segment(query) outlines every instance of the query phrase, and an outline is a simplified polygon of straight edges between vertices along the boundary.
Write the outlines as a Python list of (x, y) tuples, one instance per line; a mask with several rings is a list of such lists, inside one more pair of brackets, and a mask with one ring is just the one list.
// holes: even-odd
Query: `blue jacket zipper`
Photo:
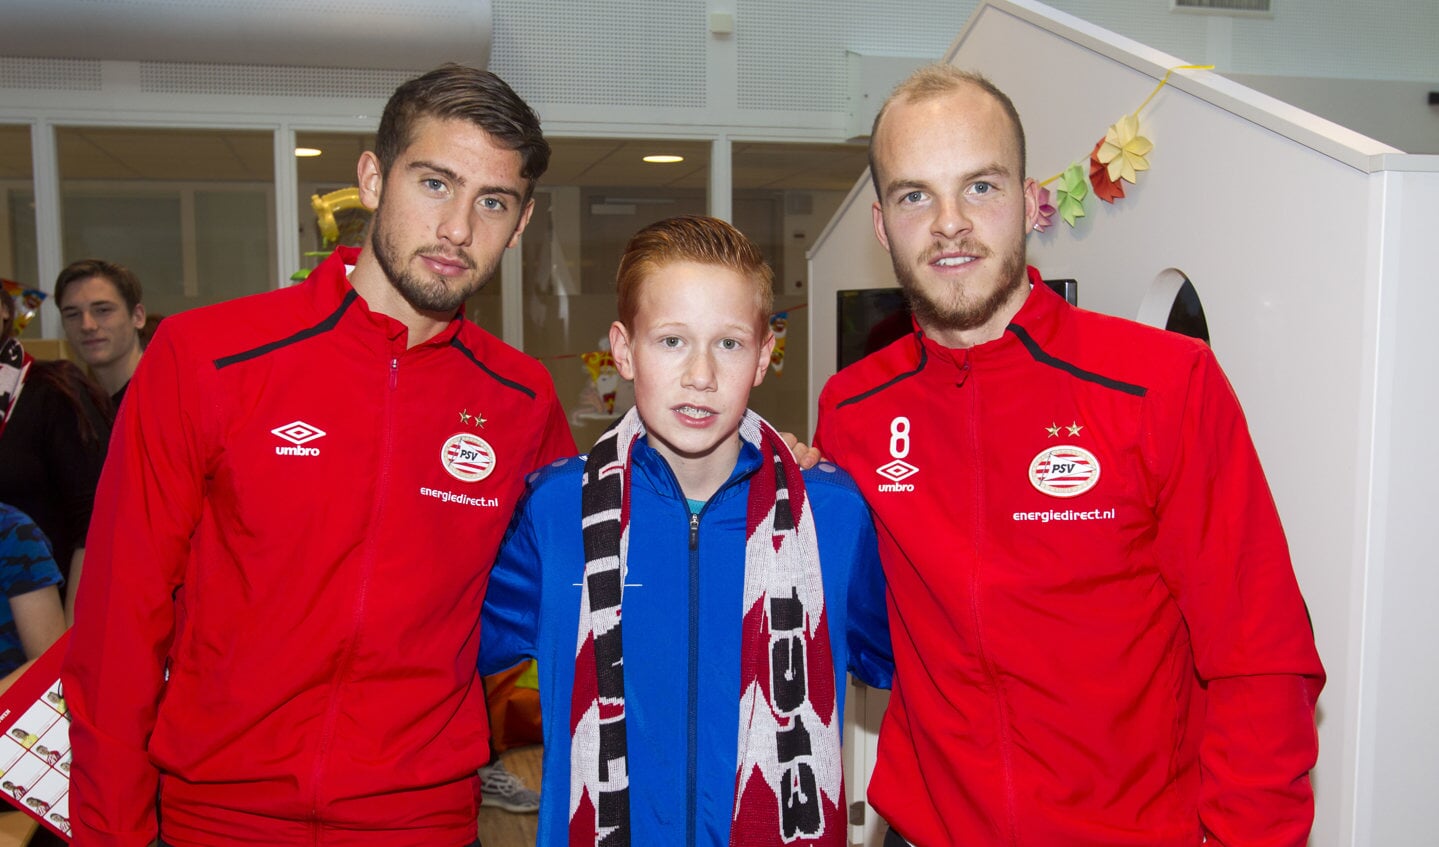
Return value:
[(688, 705), (688, 741), (687, 762), (686, 845), (696, 844), (697, 810), (697, 725), (699, 673), (698, 667), (699, 653), (699, 559), (698, 536), (701, 513), (691, 513), (689, 541), (690, 553), (689, 618), (689, 656), (687, 701)]

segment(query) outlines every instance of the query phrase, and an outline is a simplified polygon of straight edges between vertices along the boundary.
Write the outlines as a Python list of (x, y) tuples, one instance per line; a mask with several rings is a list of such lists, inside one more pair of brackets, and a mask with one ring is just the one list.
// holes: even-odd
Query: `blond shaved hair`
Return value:
[(868, 160), (876, 194), (882, 197), (874, 154), (874, 147), (883, 118), (893, 102), (919, 103), (952, 93), (968, 86), (977, 87), (998, 102), (1010, 120), (1019, 152), (1020, 164), (1019, 177), (1023, 178), (1026, 172), (1026, 141), (1020, 117), (1011, 99), (982, 74), (941, 63), (933, 63), (920, 68), (894, 88), (878, 112), (872, 126)]

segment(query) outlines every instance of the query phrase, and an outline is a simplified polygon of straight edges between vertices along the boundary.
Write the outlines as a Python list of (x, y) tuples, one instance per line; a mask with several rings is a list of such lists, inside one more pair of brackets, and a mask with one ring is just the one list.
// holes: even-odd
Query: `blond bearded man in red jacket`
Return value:
[(853, 474), (875, 515), (889, 595), (896, 673), (868, 798), (891, 825), (890, 844), (930, 847), (1303, 847), (1314, 819), (1311, 770), (1318, 754), (1313, 712), (1324, 676), (1275, 507), (1237, 401), (1209, 348), (1193, 339), (1070, 307), (1025, 262), (1025, 237), (1038, 218), (1038, 186), (1025, 176), (1023, 129), (1010, 99), (981, 77), (938, 65), (922, 70), (898, 87), (877, 117), (871, 143), (875, 230), (914, 311), (914, 332), (831, 378), (822, 394), (815, 446)]

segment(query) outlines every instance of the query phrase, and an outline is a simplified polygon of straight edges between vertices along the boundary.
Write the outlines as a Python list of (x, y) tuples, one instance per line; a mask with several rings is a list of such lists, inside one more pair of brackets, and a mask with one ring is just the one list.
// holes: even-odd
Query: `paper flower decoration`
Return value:
[(1076, 218), (1084, 216), (1083, 199), (1088, 193), (1088, 185), (1083, 171), (1078, 163), (1073, 163), (1060, 177), (1056, 195), (1059, 215), (1073, 228)]
[(769, 323), (775, 340), (770, 359), (770, 365), (777, 377), (782, 375), (784, 365), (788, 318), (788, 311), (782, 311), (771, 315)]
[(1053, 225), (1053, 219), (1057, 211), (1056, 207), (1050, 203), (1052, 195), (1049, 189), (1045, 187), (1040, 187), (1038, 195), (1038, 217), (1034, 226), (1035, 231), (1044, 231)]
[(25, 287), (21, 283), (4, 278), (0, 283), (3, 288), (15, 301), (16, 312), (13, 317), (13, 327), (15, 334), (19, 334), (38, 313), (41, 305), (48, 295), (40, 290)]
[(1146, 170), (1150, 167), (1145, 157), (1154, 149), (1152, 142), (1139, 134), (1139, 124), (1136, 114), (1128, 114), (1109, 128), (1096, 153), (1097, 160), (1107, 165), (1108, 175), (1111, 181), (1118, 182), (1121, 178), (1132, 183), (1136, 182), (1137, 171)]
[(1122, 183), (1112, 179), (1106, 165), (1099, 160), (1099, 151), (1105, 142), (1102, 138), (1096, 145), (1090, 156), (1089, 179), (1095, 195), (1099, 199), (1112, 204), (1117, 199), (1123, 199), (1125, 195)]
[(580, 357), (591, 380), (591, 385), (597, 393), (605, 413), (613, 414), (616, 392), (619, 381), (619, 375), (611, 354), (608, 350), (581, 353)]

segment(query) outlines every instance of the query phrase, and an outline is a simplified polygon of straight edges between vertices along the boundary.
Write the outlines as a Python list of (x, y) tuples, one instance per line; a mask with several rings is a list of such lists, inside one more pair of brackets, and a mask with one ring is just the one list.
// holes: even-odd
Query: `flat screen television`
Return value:
[[(898, 287), (842, 290), (837, 292), (837, 369), (842, 369), (909, 333), (911, 329), (910, 312), (902, 292)], [(1062, 296), (1072, 305), (1077, 305), (1077, 281), (1072, 279), (1044, 280), (1054, 291)]]

